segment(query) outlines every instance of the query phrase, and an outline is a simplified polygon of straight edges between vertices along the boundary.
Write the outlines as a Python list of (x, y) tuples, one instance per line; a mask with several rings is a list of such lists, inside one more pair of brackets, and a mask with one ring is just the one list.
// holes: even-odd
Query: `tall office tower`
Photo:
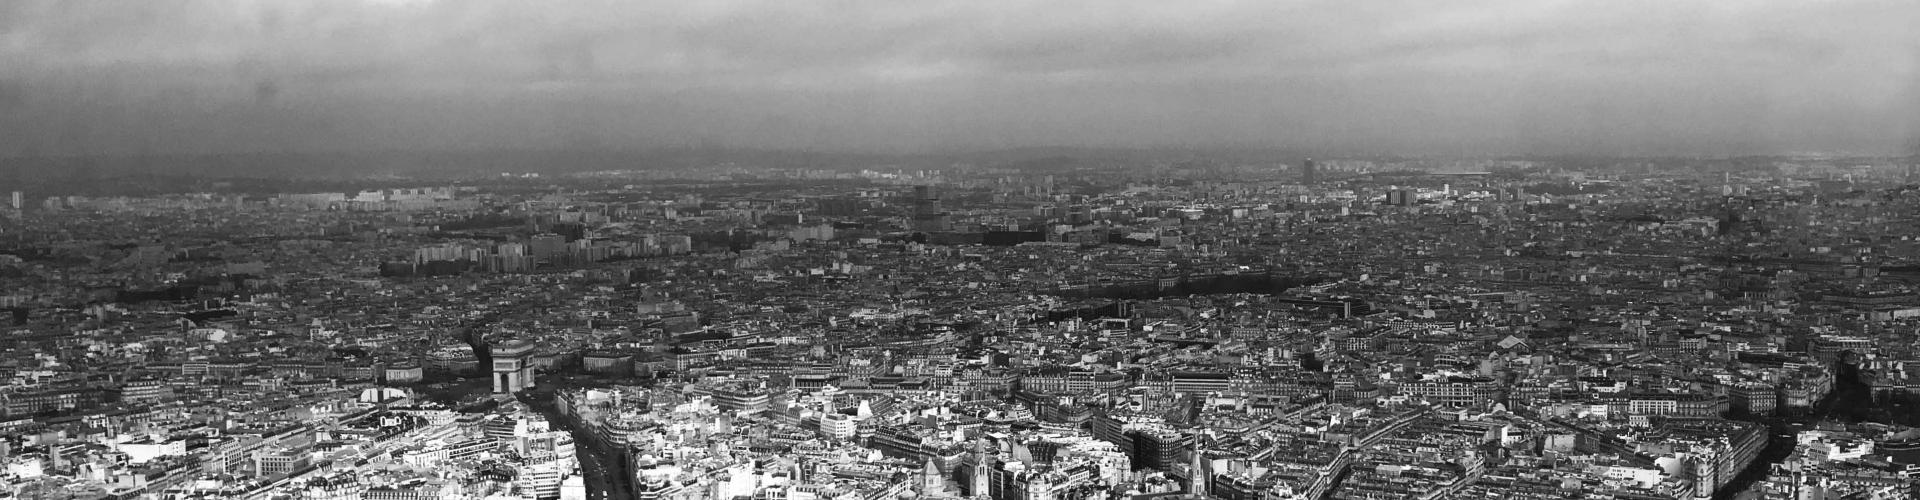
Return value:
[(932, 186), (924, 185), (919, 185), (914, 187), (913, 201), (916, 213), (921, 213), (936, 212), (940, 210), (939, 196)]
[(1417, 200), (1417, 193), (1412, 189), (1401, 188), (1388, 191), (1386, 204), (1396, 206), (1409, 206), (1414, 204)]
[(12, 191), (10, 198), (10, 206), (14, 211), (22, 210), (24, 206), (24, 193), (21, 191)]
[(1314, 160), (1309, 158), (1304, 161), (1302, 165), (1302, 182), (1306, 184), (1311, 184), (1317, 182), (1317, 171), (1318, 165)]
[(528, 246), (535, 258), (552, 258), (564, 255), (566, 250), (566, 239), (562, 235), (550, 233), (533, 235)]
[(914, 186), (914, 191), (912, 223), (914, 230), (924, 232), (940, 232), (950, 230), (949, 216), (942, 208), (939, 196), (932, 186)]

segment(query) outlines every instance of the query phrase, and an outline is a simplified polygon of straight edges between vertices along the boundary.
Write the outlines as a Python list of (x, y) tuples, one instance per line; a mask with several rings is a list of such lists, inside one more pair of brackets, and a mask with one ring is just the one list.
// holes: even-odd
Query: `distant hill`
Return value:
[(504, 172), (554, 174), (610, 170), (663, 170), (705, 168), (728, 164), (758, 167), (840, 169), (877, 168), (948, 168), (956, 164), (1040, 170), (1072, 169), (1078, 166), (1182, 159), (1263, 156), (1280, 162), (1289, 159), (1285, 153), (1244, 153), (1166, 149), (1033, 148), (992, 151), (905, 155), (779, 150), (676, 148), (638, 151), (601, 150), (407, 151), (378, 151), (314, 153), (247, 153), (188, 155), (13, 157), (0, 158), (0, 185), (46, 195), (172, 192), (204, 179), (250, 179), (340, 181), (380, 176), (444, 179), (497, 175)]
[[(245, 153), (193, 155), (0, 157), (0, 191), (25, 190), (37, 196), (139, 194), (204, 190), (213, 179), (228, 183), (230, 191), (259, 192), (336, 188), (370, 180), (395, 177), (437, 181), (494, 176), (504, 172), (554, 174), (610, 170), (669, 170), (707, 168), (728, 164), (771, 168), (862, 169), (945, 169), (964, 164), (978, 167), (1009, 168), (1033, 172), (1064, 172), (1082, 168), (1162, 162), (1291, 163), (1310, 157), (1361, 159), (1366, 155), (1316, 154), (1288, 150), (1232, 147), (1151, 148), (1030, 147), (1003, 150), (902, 154), (747, 149), (681, 148), (634, 150), (369, 151), (317, 153)], [(1618, 164), (1621, 158), (1541, 157), (1564, 168), (1580, 170)], [(1767, 165), (1769, 156), (1730, 159), (1684, 160), (1688, 163)]]

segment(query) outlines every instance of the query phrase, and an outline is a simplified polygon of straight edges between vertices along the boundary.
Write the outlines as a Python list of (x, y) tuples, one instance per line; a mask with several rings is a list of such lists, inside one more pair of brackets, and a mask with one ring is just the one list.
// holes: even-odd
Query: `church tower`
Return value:
[(969, 476), (969, 488), (966, 493), (973, 498), (981, 499), (988, 498), (990, 468), (989, 459), (985, 449), (985, 437), (975, 439), (973, 454), (974, 456)]
[(1209, 488), (1213, 473), (1211, 461), (1207, 457), (1210, 439), (1203, 435), (1197, 439), (1188, 468), (1189, 481), (1188, 492), (1192, 496), (1200, 498), (1207, 498), (1210, 494)]

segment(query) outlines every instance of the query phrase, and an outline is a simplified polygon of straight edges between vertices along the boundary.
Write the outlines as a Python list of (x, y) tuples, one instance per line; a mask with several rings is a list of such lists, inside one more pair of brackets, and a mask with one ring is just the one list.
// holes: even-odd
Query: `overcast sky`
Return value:
[(751, 147), (907, 151), (1058, 145), (1091, 146), (1239, 145), (1444, 154), (1705, 154), (1833, 151), (1906, 154), (1920, 138), (1920, 0), (1882, 0), (1140, 1), (1096, 1), (334, 0), (0, 0), (0, 155), (36, 154), (664, 146), (706, 143)]

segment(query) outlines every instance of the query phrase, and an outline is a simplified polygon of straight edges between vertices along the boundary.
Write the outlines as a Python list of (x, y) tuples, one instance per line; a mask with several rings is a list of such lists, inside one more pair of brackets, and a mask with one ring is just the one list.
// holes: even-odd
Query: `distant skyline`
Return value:
[(1420, 1), (714, 1), (274, 0), (124, 1), (7, 0), (0, 10), (0, 156), (101, 154), (607, 148), (628, 149), (707, 144), (757, 148), (904, 153), (1045, 146), (1096, 147), (1234, 146), (1449, 155), (1709, 155), (1814, 152), (1903, 155), (1920, 150), (1920, 3), (1907, 0), (1759, 1), (1584, 0)]

